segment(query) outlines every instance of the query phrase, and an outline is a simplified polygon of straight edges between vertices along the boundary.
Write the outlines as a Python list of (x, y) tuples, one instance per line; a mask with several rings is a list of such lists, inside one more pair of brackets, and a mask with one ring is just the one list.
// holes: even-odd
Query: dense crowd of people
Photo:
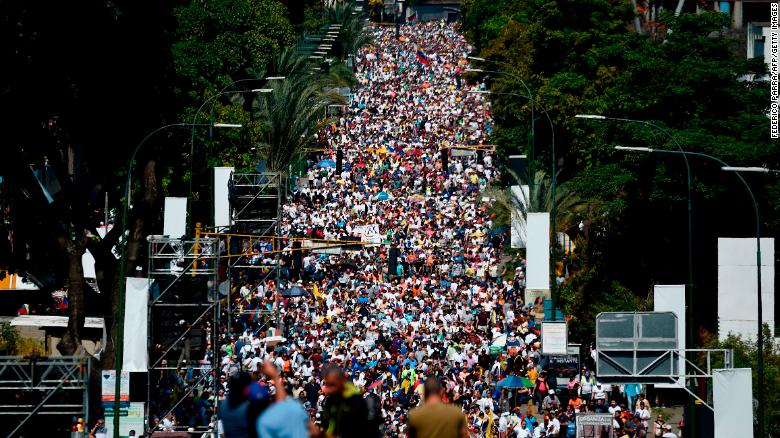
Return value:
[[(219, 374), (211, 377), (185, 366), (172, 381), (162, 382), (168, 402), (155, 408), (160, 413), (177, 405), (176, 393), (198, 381), (198, 390), (166, 417), (157, 419), (158, 429), (215, 425), (212, 414), (219, 405), (220, 430), (226, 437), (262, 436), (389, 437), (411, 436), (572, 437), (579, 413), (612, 413), (615, 427), (630, 436), (671, 436), (667, 427), (653, 423), (648, 402), (637, 385), (609, 386), (598, 383), (590, 351), (584, 353), (583, 367), (565, 376), (549, 366), (541, 353), (540, 308), (524, 301), (524, 263), (503, 253), (504, 233), (494, 231), (489, 202), (480, 193), (500, 175), (490, 151), (455, 153), (459, 146), (489, 144), (492, 117), (488, 101), (472, 90), (485, 88), (483, 84), (469, 85), (461, 80), (471, 48), (454, 26), (435, 21), (402, 25), (399, 39), (389, 27), (373, 27), (374, 43), (361, 49), (354, 59), (358, 84), (344, 113), (319, 134), (332, 152), (313, 161), (283, 208), (282, 235), (310, 239), (337, 240), (351, 239), (361, 243), (336, 250), (301, 250), (289, 239), (278, 277), (258, 268), (234, 271), (231, 320), (218, 326)], [(271, 241), (257, 247), (258, 257), (274, 261)], [(281, 299), (280, 290), (305, 289), (305, 296)], [(456, 412), (436, 406), (440, 400), (458, 408)], [(520, 384), (502, 385), (507, 376), (516, 376)], [(207, 354), (202, 364), (216, 360)]]

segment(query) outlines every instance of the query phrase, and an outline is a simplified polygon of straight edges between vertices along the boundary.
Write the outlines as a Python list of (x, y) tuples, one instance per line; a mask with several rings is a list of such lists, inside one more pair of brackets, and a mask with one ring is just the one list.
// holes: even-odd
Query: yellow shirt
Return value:
[(528, 379), (535, 384), (538, 376), (538, 373), (535, 368), (533, 368), (529, 370), (527, 374), (528, 375)]

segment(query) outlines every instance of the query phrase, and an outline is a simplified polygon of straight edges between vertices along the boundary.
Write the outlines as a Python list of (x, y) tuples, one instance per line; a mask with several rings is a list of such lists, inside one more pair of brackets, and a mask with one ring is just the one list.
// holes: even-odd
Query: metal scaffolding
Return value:
[[(217, 335), (219, 324), (219, 301), (217, 297), (219, 250), (219, 238), (198, 238), (191, 240), (172, 239), (165, 236), (150, 236), (148, 266), (150, 301), (148, 309), (148, 343), (149, 347), (148, 392), (148, 417), (154, 412), (161, 418), (173, 411), (197, 389), (217, 392), (218, 380), (214, 378), (218, 365)], [(167, 387), (166, 382), (177, 379), (182, 371), (194, 381), (185, 384), (185, 392), (172, 402), (168, 396), (152, 392)], [(148, 428), (153, 426), (152, 418), (147, 418)]]
[(40, 420), (47, 423), (50, 431), (60, 426), (65, 430), (71, 425), (73, 416), (83, 418), (88, 424), (89, 400), (88, 391), (91, 365), (87, 357), (66, 356), (51, 358), (28, 358), (17, 356), (0, 356), (0, 414), (20, 418), (6, 422), (7, 428), (1, 428), (10, 437), (16, 436), (33, 417), (44, 415)]
[[(262, 172), (258, 173), (233, 173), (230, 180), (229, 191), (231, 218), (230, 233), (235, 233), (227, 237), (227, 253), (240, 255), (228, 258), (228, 280), (233, 269), (242, 270), (246, 269), (257, 270), (258, 278), (262, 283), (273, 276), (278, 293), (282, 244), (282, 240), (273, 236), (281, 236), (281, 221), (282, 205), (286, 181), (282, 172)], [(229, 288), (227, 303), (227, 313), (232, 317), (235, 310), (231, 309), (233, 298), (232, 283)], [(278, 319), (278, 309), (279, 301), (277, 296), (274, 312), (274, 319)], [(230, 330), (230, 316), (227, 323)]]

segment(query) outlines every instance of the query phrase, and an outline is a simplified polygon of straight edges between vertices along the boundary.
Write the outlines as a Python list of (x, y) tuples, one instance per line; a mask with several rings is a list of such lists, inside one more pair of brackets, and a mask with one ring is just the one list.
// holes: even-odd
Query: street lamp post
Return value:
[[(634, 124), (638, 124), (650, 127), (660, 132), (671, 140), (675, 145), (682, 156), (686, 167), (687, 183), (687, 205), (688, 227), (687, 251), (688, 277), (688, 292), (689, 296), (687, 300), (688, 315), (689, 319), (692, 315), (693, 290), (694, 286), (693, 274), (692, 225), (692, 176), (689, 162), (684, 150), (674, 136), (665, 129), (655, 124), (648, 121), (589, 114), (578, 114), (574, 118), (601, 121), (613, 121)], [(691, 329), (688, 332), (689, 342), (693, 342)], [(693, 323), (688, 323), (691, 328)], [(692, 319), (687, 320), (692, 322)]]
[(760, 215), (757, 201), (749, 185), (740, 172), (780, 173), (780, 171), (758, 167), (736, 167), (730, 166), (719, 158), (705, 153), (696, 152), (655, 149), (644, 147), (634, 147), (616, 146), (615, 150), (654, 153), (679, 154), (703, 157), (715, 161), (722, 166), (721, 170), (734, 172), (746, 190), (753, 205), (755, 223), (756, 243), (756, 269), (757, 291), (757, 345), (758, 361), (757, 365), (758, 381), (758, 404), (757, 408), (758, 424), (758, 436), (762, 438), (766, 436), (764, 432), (764, 412), (765, 408), (764, 383), (765, 378), (764, 373), (763, 342), (763, 315), (761, 261), (760, 222)]
[(189, 184), (187, 210), (186, 225), (189, 234), (192, 210), (193, 175), (195, 144), (195, 127), (200, 117), (202, 111), (207, 105), (212, 104), (219, 97), (227, 94), (244, 93), (269, 93), (274, 90), (270, 88), (258, 88), (246, 90), (227, 91), (232, 87), (244, 82), (257, 81), (285, 80), (286, 76), (272, 76), (258, 79), (253, 78), (239, 79), (228, 85), (204, 101), (196, 112), (192, 120), (191, 139), (189, 175)]
[[(529, 163), (532, 163), (534, 159), (535, 137), (535, 100), (531, 91), (524, 80), (517, 75), (504, 71), (492, 70), (476, 69), (468, 68), (466, 72), (476, 72), (494, 74), (505, 75), (511, 77), (519, 82), (525, 89), (527, 93), (527, 98), (531, 104), (531, 144), (529, 150)], [(507, 64), (495, 61), (489, 61), (484, 58), (474, 57), (469, 56), (468, 59), (484, 62), (492, 62), (503, 65), (507, 65)], [(534, 175), (532, 171), (530, 175)]]
[[(552, 261), (553, 261), (552, 273), (551, 296), (553, 308), (552, 311), (552, 321), (557, 320), (557, 282), (556, 267), (557, 269), (556, 255), (557, 235), (556, 228), (557, 218), (556, 220), (557, 208), (556, 203), (557, 175), (556, 177), (557, 170), (555, 142), (555, 130), (554, 125), (547, 111), (543, 106), (539, 105), (548, 122), (551, 132), (551, 166), (552, 170), (551, 181), (551, 195), (550, 193), (551, 209), (550, 213), (551, 219), (551, 229), (553, 236), (550, 247)], [(474, 90), (469, 93), (482, 94), (509, 95), (521, 98), (528, 98), (531, 102), (532, 109), (535, 104), (533, 99), (516, 93), (511, 93)]]
[(156, 134), (166, 129), (178, 127), (192, 127), (239, 128), (243, 125), (222, 123), (210, 124), (178, 123), (173, 123), (162, 126), (149, 133), (134, 149), (131, 155), (126, 172), (125, 195), (120, 231), (124, 240), (121, 245), (118, 298), (117, 321), (116, 349), (114, 410), (113, 425), (113, 438), (119, 438), (121, 373), (123, 363), (124, 329), (126, 278), (127, 237), (125, 233), (127, 225), (127, 218), (130, 200), (130, 191), (132, 179), (132, 171), (137, 154), (146, 141)]

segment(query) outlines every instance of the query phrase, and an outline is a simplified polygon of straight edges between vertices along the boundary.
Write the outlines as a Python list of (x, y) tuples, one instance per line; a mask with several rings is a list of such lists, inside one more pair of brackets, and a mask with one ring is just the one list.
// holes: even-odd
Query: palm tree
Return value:
[(552, 199), (552, 189), (551, 179), (544, 171), (540, 170), (535, 173), (533, 189), (527, 196), (523, 190), (515, 191), (507, 188), (495, 187), (488, 187), (483, 191), (482, 196), (491, 198), (494, 202), (491, 211), (493, 215), (493, 227), (498, 227), (511, 225), (513, 217), (512, 212), (516, 212), (520, 220), (524, 222), (529, 212), (552, 212), (553, 202), (555, 206), (557, 231), (565, 230), (580, 216), (585, 214), (592, 205), (582, 200), (566, 183), (559, 183), (556, 189), (555, 200)]
[(337, 3), (328, 8), (328, 19), (332, 23), (341, 25), (338, 39), (342, 48), (342, 60), (355, 55), (362, 46), (369, 44), (373, 41), (373, 36), (370, 32), (366, 30), (366, 22), (360, 18), (362, 15), (355, 13), (352, 3)]
[(257, 103), (257, 114), (264, 126), (264, 132), (268, 134), (267, 141), (259, 145), (260, 152), (265, 156), (269, 170), (284, 170), (303, 148), (311, 142), (314, 133), (327, 122), (325, 115), (328, 105), (346, 103), (344, 97), (338, 93), (338, 87), (351, 85), (355, 78), (343, 65), (337, 64), (326, 73), (316, 73), (308, 71), (308, 59), (294, 54), (293, 50), (285, 50), (276, 61), (274, 67), (275, 72), (286, 77), (284, 81), (272, 81), (268, 87), (274, 91), (265, 94)]

